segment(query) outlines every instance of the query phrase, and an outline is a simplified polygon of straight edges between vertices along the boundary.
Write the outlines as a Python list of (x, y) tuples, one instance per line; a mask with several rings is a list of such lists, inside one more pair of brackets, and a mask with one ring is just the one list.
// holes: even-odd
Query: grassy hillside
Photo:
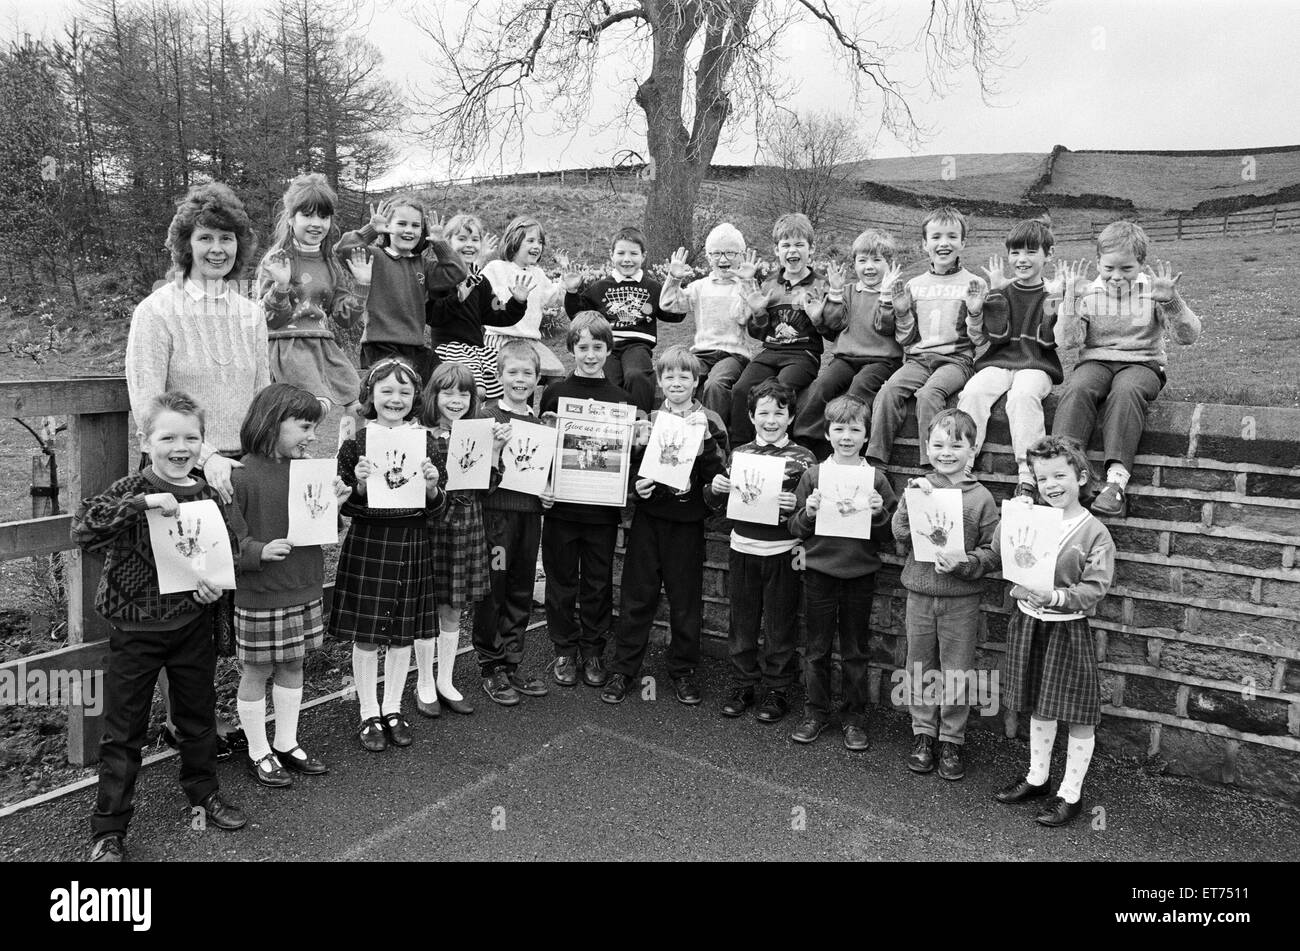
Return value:
[(1047, 158), (1047, 153), (968, 153), (949, 155), (929, 155), (864, 161), (853, 166), (853, 177), (858, 180), (881, 183), (925, 195), (948, 198), (954, 201), (995, 201), (1014, 203), (1022, 201), (1027, 190), (1043, 171)]

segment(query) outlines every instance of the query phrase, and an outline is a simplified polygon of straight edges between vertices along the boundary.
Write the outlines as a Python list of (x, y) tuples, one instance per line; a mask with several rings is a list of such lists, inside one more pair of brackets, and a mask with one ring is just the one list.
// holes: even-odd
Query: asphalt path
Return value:
[[(423, 719), (405, 702), (416, 740), (410, 748), (368, 754), (355, 742), (356, 700), (326, 703), (302, 714), (302, 745), (330, 763), (329, 776), (299, 778), (289, 790), (262, 789), (237, 761), (219, 765), (223, 793), (250, 816), (249, 826), (237, 833), (192, 830), (173, 757), (141, 770), (127, 856), (137, 861), (617, 860), (1036, 860), (1098, 861), (1295, 860), (1300, 857), (1300, 809), (1232, 790), (1153, 774), (1099, 750), (1085, 785), (1085, 814), (1068, 829), (1048, 830), (1033, 823), (1034, 805), (1007, 807), (993, 802), (991, 793), (1024, 771), (1027, 746), (985, 726), (971, 730), (966, 750), (967, 778), (959, 783), (910, 773), (903, 764), (912, 743), (907, 716), (873, 709), (869, 752), (847, 752), (835, 727), (807, 748), (788, 740), (799, 710), (776, 726), (719, 717), (717, 706), (726, 688), (726, 662), (707, 657), (700, 674), (706, 702), (691, 708), (675, 702), (658, 649), (651, 649), (643, 676), (658, 677), (653, 701), (633, 693), (621, 707), (604, 704), (594, 688), (551, 686), (551, 694), (508, 709), (495, 705), (482, 693), (472, 654), (457, 663), (457, 685), (477, 707), (474, 715)], [(93, 787), (0, 820), (0, 861), (73, 861), (87, 855)], [(544, 633), (531, 633), (526, 666), (539, 673), (550, 657)], [(1059, 741), (1053, 776), (1062, 773), (1064, 752)]]

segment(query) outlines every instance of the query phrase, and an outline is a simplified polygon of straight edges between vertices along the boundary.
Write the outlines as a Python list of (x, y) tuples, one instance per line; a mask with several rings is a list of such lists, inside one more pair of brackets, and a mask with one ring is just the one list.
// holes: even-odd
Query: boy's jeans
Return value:
[[(911, 678), (909, 700), (914, 735), (926, 734), (943, 742), (962, 744), (970, 708), (966, 692), (966, 673), (973, 669), (980, 619), (980, 597), (978, 593), (953, 597), (940, 597), (909, 592), (906, 611), (907, 652), (906, 675)], [(918, 664), (922, 675), (929, 671), (942, 671), (942, 705), (914, 703), (916, 692), (925, 690), (927, 684), (916, 682)], [(950, 695), (946, 688), (949, 684), (957, 686), (956, 692)]]
[(852, 578), (839, 578), (811, 569), (803, 571), (807, 633), (804, 654), (804, 680), (806, 695), (806, 717), (827, 722), (834, 712), (831, 691), (831, 655), (836, 633), (839, 633), (842, 670), (842, 726), (865, 726), (868, 700), (867, 689), (869, 653), (869, 623), (876, 578), (874, 573)]
[[(760, 684), (769, 689), (789, 690), (796, 677), (797, 621), (800, 581), (793, 565), (794, 554), (789, 551), (764, 557), (732, 550), (729, 554), (730, 633), (729, 644), (733, 681), (736, 687), (752, 687)], [(758, 643), (760, 622), (765, 636), (765, 646), (760, 656)]]

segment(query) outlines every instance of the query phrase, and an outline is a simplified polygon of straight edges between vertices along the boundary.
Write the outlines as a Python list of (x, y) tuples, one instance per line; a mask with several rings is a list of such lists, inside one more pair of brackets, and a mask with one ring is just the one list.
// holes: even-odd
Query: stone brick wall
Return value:
[[(1162, 761), (1169, 771), (1300, 801), (1300, 569), (1295, 562), (1300, 536), (1300, 410), (1158, 402), (1151, 412), (1130, 490), (1128, 517), (1107, 521), (1119, 551), (1115, 583), (1093, 622), (1102, 681), (1103, 721), (1097, 736), (1106, 749)], [(906, 595), (899, 582), (900, 560), (891, 554), (881, 572), (872, 617), (872, 699), (890, 703), (890, 673), (905, 662), (904, 610)], [(703, 612), (707, 634), (725, 639), (728, 627), (726, 534), (709, 537)], [(1006, 582), (993, 578), (986, 581), (978, 666), (996, 669), (1003, 653), (1011, 603)], [(997, 408), (976, 474), (998, 499), (1009, 497), (1016, 479), (1005, 418)], [(910, 461), (915, 457), (915, 418), (906, 425), (895, 456)], [(972, 717), (972, 724), (1004, 726), (1010, 736), (1019, 728), (1012, 713), (996, 717)], [(890, 474), (896, 488), (919, 470), (903, 466)], [(661, 604), (656, 635), (666, 636), (666, 604)]]

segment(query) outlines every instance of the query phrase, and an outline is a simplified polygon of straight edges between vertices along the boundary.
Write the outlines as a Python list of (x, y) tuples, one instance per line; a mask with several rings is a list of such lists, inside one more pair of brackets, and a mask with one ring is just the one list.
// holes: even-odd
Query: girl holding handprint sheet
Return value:
[[(371, 426), (396, 429), (413, 426), (421, 404), (421, 378), (402, 360), (390, 358), (377, 363), (368, 370), (362, 389), (363, 413), (371, 422), (354, 439), (345, 441), (338, 449), (338, 475), (352, 490), (340, 511), (353, 519), (340, 551), (329, 626), (332, 636), (354, 640), (353, 675), (361, 710), (360, 742), (364, 750), (382, 752), (390, 743), (403, 747), (411, 745), (410, 725), (401, 712), (401, 700), (410, 664), (412, 644), (435, 637), (437, 617), (434, 589), (432, 548), (427, 524), (446, 504), (439, 471), (431, 461), (437, 453), (433, 433), (424, 433), (426, 454), (418, 466), (425, 483), (425, 505), (421, 508), (386, 509), (370, 508), (366, 496), (366, 480), (386, 462), (366, 456), (367, 431)], [(387, 645), (382, 716), (377, 696), (378, 645)]]
[[(362, 337), (361, 362), (365, 368), (386, 357), (398, 357), (425, 379), (436, 359), (425, 344), (426, 305), (429, 299), (453, 293), (456, 286), (468, 276), (463, 261), (445, 239), (439, 217), (426, 211), (421, 201), (413, 196), (399, 196), (372, 207), (370, 221), (364, 228), (343, 235), (336, 254), (349, 264), (359, 285), (368, 285), (365, 330)], [(353, 261), (356, 249), (368, 249), (369, 269), (363, 260)]]
[[(303, 663), (307, 650), (321, 647), (325, 623), (323, 601), (324, 556), (320, 545), (292, 545), (288, 540), (292, 460), (309, 458), (317, 426), (326, 414), (321, 402), (309, 391), (283, 383), (274, 383), (256, 394), (241, 427), (241, 443), (247, 450), (242, 467), (232, 473), (234, 500), (229, 521), (239, 542), (240, 583), (235, 593), (234, 621), (236, 654), (243, 666), (237, 701), (241, 724), (249, 741), (248, 768), (260, 784), (273, 788), (292, 785), (291, 773), (318, 775), (328, 771), (324, 763), (301, 748), (296, 733), (302, 697)], [(332, 492), (342, 503), (352, 491), (339, 477), (330, 483), (309, 489), (313, 499)], [(272, 698), (276, 724), (274, 745), (268, 742), (265, 718), (266, 681), (273, 676)]]
[[(446, 493), (446, 504), (432, 526), (433, 572), (439, 628), (437, 646), (438, 663), (436, 684), (433, 675), (433, 644), (417, 641), (417, 710), (432, 718), (440, 714), (440, 701), (455, 713), (470, 714), (474, 709), (454, 687), (453, 676), (462, 609), (479, 602), (490, 593), (489, 560), (481, 498), (490, 490), (460, 489)], [(476, 454), (490, 455), (490, 486), (500, 479), (499, 463), (501, 451), (512, 430), (508, 423), (494, 422), (491, 446), (464, 446), (462, 458), (452, 459), (451, 430), (457, 419), (478, 419), (479, 401), (471, 371), (462, 365), (447, 362), (436, 369), (424, 392), (420, 420), (432, 431), (434, 465), (445, 474), (452, 465), (472, 465)]]
[[(272, 249), (262, 261), (259, 277), (261, 303), (267, 315), (271, 380), (301, 386), (322, 402), (327, 412), (333, 404), (347, 408), (340, 428), (344, 439), (354, 431), (360, 377), (335, 340), (329, 319), (348, 327), (365, 313), (370, 274), (367, 250), (355, 246), (343, 267), (335, 256), (333, 219), (338, 197), (322, 175), (315, 173), (294, 178), (284, 195)], [(353, 290), (348, 271), (365, 276)]]

